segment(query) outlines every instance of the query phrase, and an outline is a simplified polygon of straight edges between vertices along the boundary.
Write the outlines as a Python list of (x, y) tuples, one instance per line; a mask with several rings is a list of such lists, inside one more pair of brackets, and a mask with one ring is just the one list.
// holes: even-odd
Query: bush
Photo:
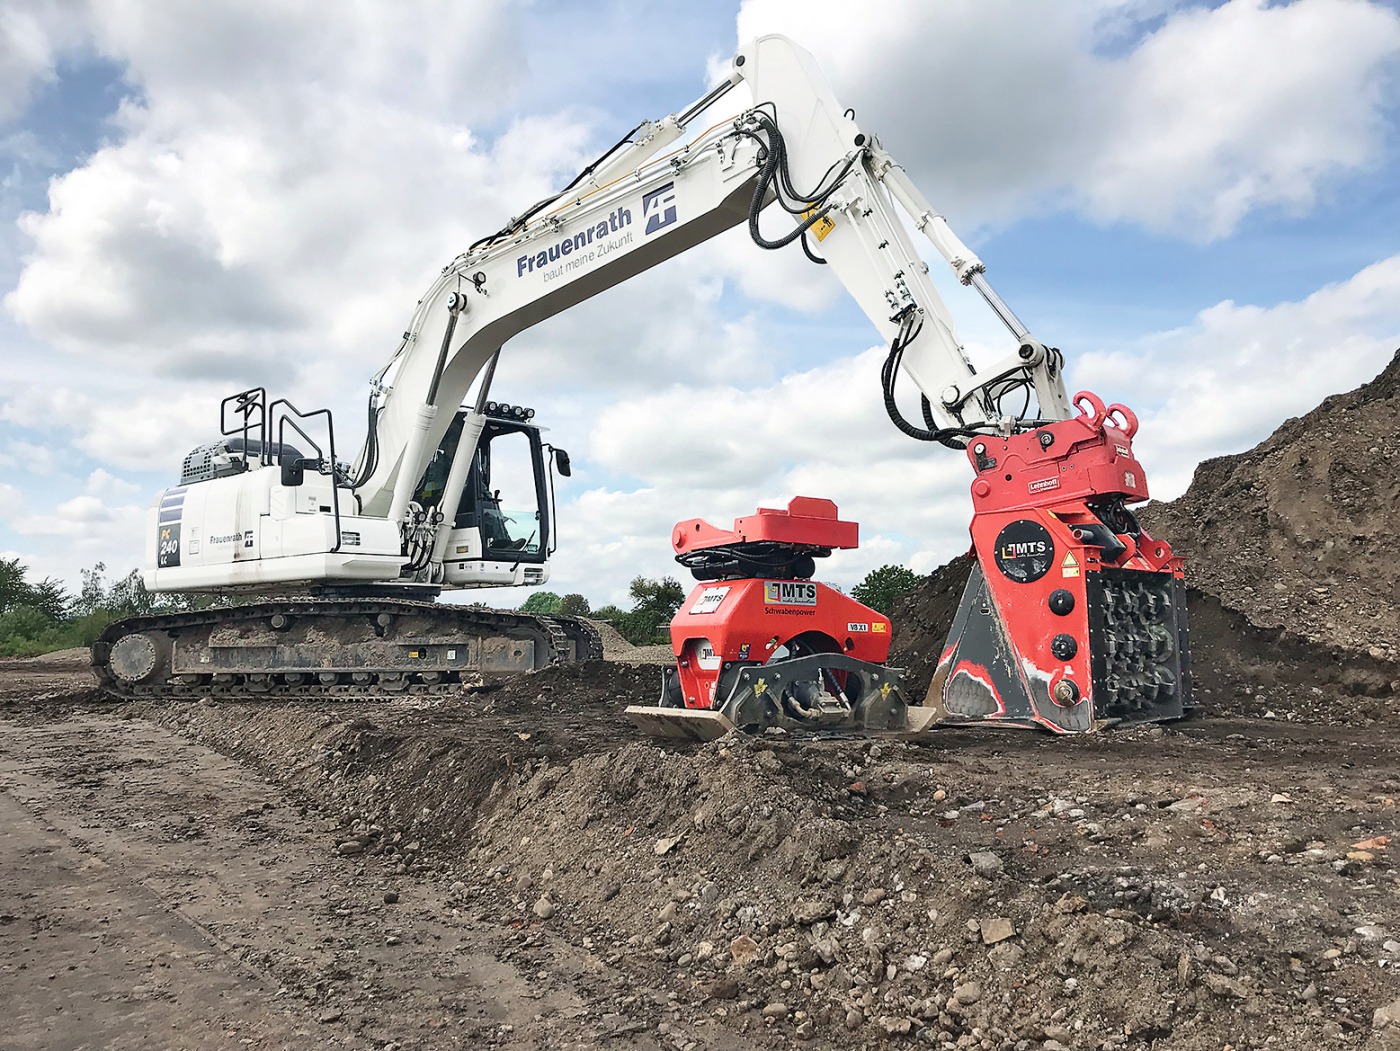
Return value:
[(669, 622), (683, 601), (686, 594), (679, 582), (671, 577), (655, 580), (638, 576), (632, 582), (628, 590), (635, 603), (632, 609), (613, 623), (626, 640), (636, 645), (652, 645), (669, 641)]
[(518, 607), (520, 612), (541, 615), (559, 614), (562, 603), (560, 596), (552, 592), (544, 591), (537, 591), (532, 594)]
[(147, 590), (138, 571), (134, 570), (109, 586), (104, 579), (105, 565), (101, 563), (83, 571), (80, 594), (72, 598), (59, 583), (47, 578), (35, 585), (26, 581), (27, 569), (16, 559), (0, 559), (0, 656), (31, 656), (56, 650), (92, 645), (108, 624), (124, 616), (156, 612), (172, 612), (212, 605), (214, 597), (153, 593)]
[(924, 579), (903, 566), (887, 565), (872, 571), (858, 584), (852, 588), (851, 595), (855, 600), (884, 614), (888, 614), (896, 600), (913, 590)]
[(590, 608), (588, 601), (583, 595), (576, 593), (570, 593), (563, 596), (558, 612), (563, 615), (572, 616), (589, 616)]

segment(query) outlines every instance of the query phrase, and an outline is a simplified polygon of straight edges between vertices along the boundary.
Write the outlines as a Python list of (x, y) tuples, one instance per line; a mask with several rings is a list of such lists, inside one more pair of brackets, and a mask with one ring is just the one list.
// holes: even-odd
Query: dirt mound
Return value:
[(603, 644), (604, 658), (611, 661), (669, 664), (675, 659), (669, 645), (638, 646), (625, 639), (615, 627), (604, 621), (588, 619), (588, 623), (598, 631)]
[(1399, 351), (1388, 367), (1374, 380), (1355, 391), (1332, 397), (1304, 416), (1287, 421), (1265, 441), (1248, 452), (1202, 462), (1187, 493), (1168, 504), (1151, 504), (1139, 513), (1144, 526), (1187, 557), (1189, 582), (1261, 627), (1286, 629), (1325, 645), (1369, 652), (1375, 658), (1395, 661), (1400, 654), (1400, 481), (1400, 360)]
[(64, 672), (89, 668), (91, 661), (90, 649), (83, 647), (76, 647), (52, 652), (32, 657), (0, 659), (0, 672), (9, 671), (32, 673), (47, 671), (60, 671)]
[(897, 600), (889, 612), (893, 634), (889, 664), (905, 670), (907, 683), (912, 684), (911, 698), (921, 698), (931, 679), (975, 560), (971, 554), (964, 554), (937, 569), (916, 589)]
[[(977, 1048), (1264, 1047), (1244, 1034), (1265, 1024), (1281, 1049), (1335, 1045), (1367, 1024), (1372, 1009), (1400, 995), (1386, 910), (1395, 884), (1384, 846), (1397, 792), (1391, 739), (1231, 735), (1231, 724), (1144, 730), (1073, 740), (951, 731), (919, 743), (729, 737), (707, 745), (671, 747), (641, 738), (616, 715), (622, 704), (650, 691), (654, 669), (596, 663), (522, 677), (492, 691), (429, 704), (335, 705), (194, 704), (143, 713), (243, 757), (330, 810), (365, 870), (442, 879), (449, 909), (514, 931), (543, 927), (591, 951), (618, 991), (611, 1032), (653, 1030), (661, 1047), (737, 1046), (754, 1037), (821, 1048)], [(1340, 787), (1330, 777), (1340, 757), (1352, 766)]]
[[(1392, 717), (1400, 672), (1393, 662), (1335, 645), (1327, 645), (1279, 628), (1260, 628), (1213, 596), (1188, 587), (1193, 685), (1196, 702), (1212, 715), (1239, 715), (1350, 722)], [(961, 556), (933, 572), (917, 589), (901, 599), (891, 612), (895, 634), (890, 663), (904, 670), (910, 698), (923, 698), (943, 648), (972, 565), (971, 556)]]

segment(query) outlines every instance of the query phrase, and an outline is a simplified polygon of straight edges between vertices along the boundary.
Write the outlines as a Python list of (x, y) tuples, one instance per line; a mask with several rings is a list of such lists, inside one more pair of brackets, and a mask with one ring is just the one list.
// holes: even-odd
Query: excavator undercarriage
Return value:
[(351, 599), (302, 598), (125, 619), (109, 627), (92, 648), (93, 668), (105, 692), (119, 697), (150, 698), (203, 696), (282, 699), (375, 697), (457, 691), (483, 674), (522, 673), (569, 661), (602, 658), (599, 634), (583, 620), (381, 598)]

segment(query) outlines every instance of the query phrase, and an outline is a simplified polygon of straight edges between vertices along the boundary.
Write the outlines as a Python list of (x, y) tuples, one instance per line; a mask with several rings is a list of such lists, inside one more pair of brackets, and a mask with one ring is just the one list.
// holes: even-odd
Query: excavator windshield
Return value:
[[(455, 529), (479, 529), (483, 559), (518, 562), (545, 561), (550, 534), (547, 468), (537, 426), (527, 422), (489, 418), (485, 425), (452, 523)], [(425, 473), (415, 498), (423, 508), (436, 508), (442, 504), (453, 457), (461, 437), (465, 414), (458, 413), (448, 428)]]

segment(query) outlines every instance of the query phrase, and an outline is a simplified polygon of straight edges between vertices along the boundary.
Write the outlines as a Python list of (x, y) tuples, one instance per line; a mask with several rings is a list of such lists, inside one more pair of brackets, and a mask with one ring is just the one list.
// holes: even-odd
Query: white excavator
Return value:
[[(987, 283), (983, 264), (921, 195), (899, 164), (832, 94), (811, 56), (784, 36), (764, 36), (738, 49), (726, 78), (692, 105), (659, 121), (643, 121), (559, 192), (530, 207), (446, 265), (419, 303), (397, 349), (372, 384), (365, 441), (352, 465), (337, 458), (336, 427), (328, 410), (305, 412), (257, 387), (223, 400), (220, 439), (188, 454), (179, 484), (159, 494), (149, 514), (145, 584), (151, 591), (236, 593), (241, 605), (127, 619), (111, 626), (94, 647), (93, 664), (106, 690), (120, 696), (335, 694), (444, 690), (471, 673), (524, 671), (601, 655), (596, 633), (584, 621), (436, 603), (441, 590), (541, 584), (555, 545), (554, 474), (569, 474), (567, 453), (545, 442), (529, 408), (493, 400), (493, 373), (510, 337), (741, 223), (762, 250), (797, 245), (815, 262), (829, 265), (890, 347), (879, 381), (890, 420), (909, 437), (966, 451), (975, 472), (973, 537), (987, 581), (974, 576), (967, 601), (997, 613), (1001, 651), (950, 663), (938, 701), (952, 718), (1014, 717), (1014, 694), (1025, 694), (1036, 721), (1083, 729), (1077, 715), (1097, 678), (1127, 696), (1133, 669), (1105, 655), (1122, 634), (1083, 589), (1099, 567), (1153, 578), (1163, 600), (1176, 604), (1181, 565), (1162, 544), (1143, 542), (1125, 503), (1147, 497), (1141, 470), (1130, 455), (1131, 413), (1088, 396), (1067, 397), (1060, 352), (1036, 340)], [(1079, 653), (1032, 673), (1020, 667), (1033, 643), (1017, 639), (1011, 610), (1032, 593), (1000, 594), (1003, 580), (1026, 590), (1053, 570), (1057, 584), (1069, 554), (1082, 569), (1077, 612), (1046, 613)], [(1006, 356), (980, 369), (969, 362), (910, 230), (926, 236), (960, 282), (976, 289), (1013, 337)], [(921, 391), (919, 420), (907, 420), (894, 399), (900, 373)], [(753, 103), (734, 116), (712, 116), (738, 86), (747, 85)], [(1168, 661), (1183, 693), (1184, 652)], [(1089, 721), (1111, 716), (1088, 705)]]

